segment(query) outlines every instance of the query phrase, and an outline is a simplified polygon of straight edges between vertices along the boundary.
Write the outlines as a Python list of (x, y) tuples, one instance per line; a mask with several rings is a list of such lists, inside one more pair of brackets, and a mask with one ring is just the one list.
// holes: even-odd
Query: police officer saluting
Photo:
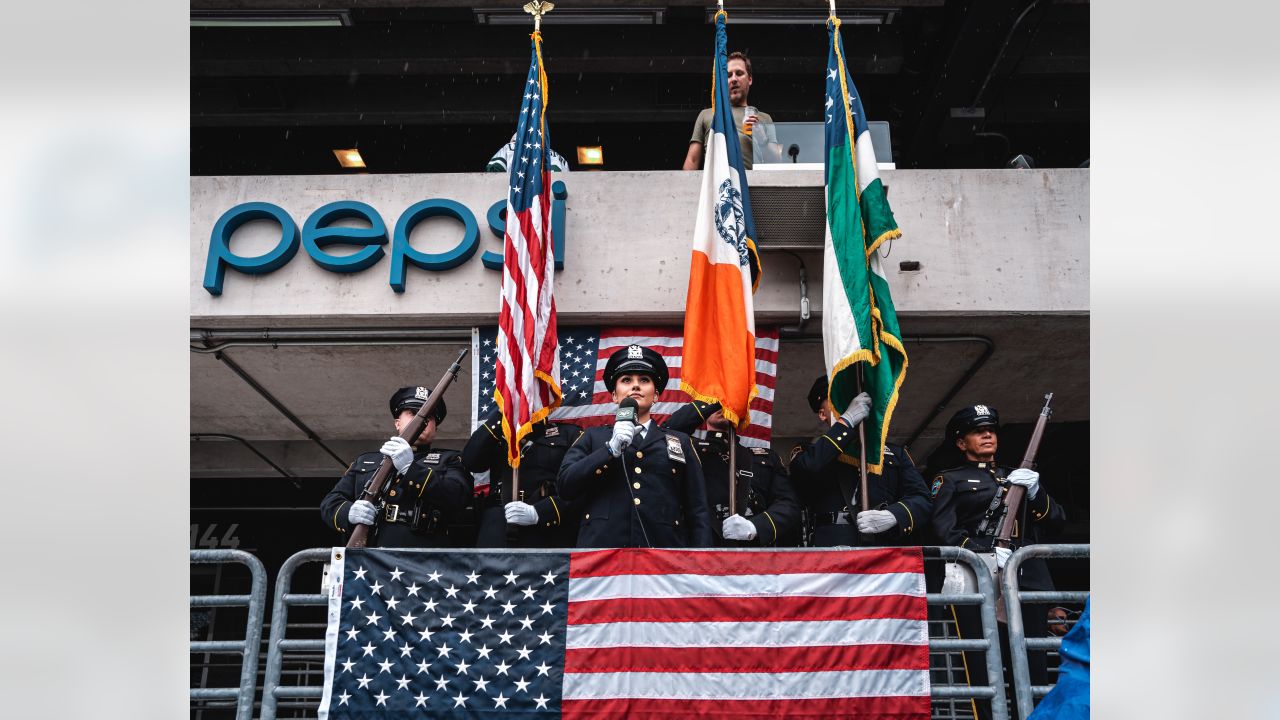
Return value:
[(690, 438), (700, 460), (707, 485), (706, 492), (712, 516), (712, 529), (717, 546), (763, 546), (796, 545), (800, 514), (799, 502), (785, 466), (775, 452), (765, 447), (746, 447), (735, 442), (737, 484), (736, 491), (737, 508), (730, 511), (728, 494), (729, 422), (724, 418), (720, 405), (694, 401), (682, 407), (668, 418), (662, 427), (690, 434), (705, 422), (710, 428), (704, 438)]
[(573, 547), (580, 517), (565, 500), (554, 494), (554, 481), (566, 452), (583, 431), (576, 425), (543, 421), (534, 425), (522, 441), (520, 471), (520, 498), (511, 498), (512, 470), (507, 461), (507, 444), (503, 434), (500, 411), (495, 411), (473, 433), (462, 453), (464, 467), (474, 473), (490, 471), (490, 482), (487, 496), (477, 499), (478, 526), (477, 547), (506, 547), (508, 543), (507, 525), (521, 527), (516, 539), (519, 547), (565, 548)]
[(931, 510), (928, 488), (905, 448), (895, 445), (884, 445), (882, 473), (868, 477), (871, 510), (858, 512), (860, 480), (858, 437), (856, 426), (869, 415), (871, 399), (865, 392), (856, 396), (843, 415), (837, 415), (828, 400), (828, 376), (822, 375), (813, 383), (808, 395), (809, 404), (820, 420), (830, 426), (825, 433), (793, 450), (790, 465), (791, 479), (812, 513), (813, 546), (880, 546), (913, 544), (921, 529), (926, 527)]
[[(472, 478), (463, 468), (458, 451), (430, 447), (438, 426), (447, 413), (442, 397), (413, 445), (397, 436), (391, 437), (379, 451), (360, 454), (321, 503), (321, 514), (324, 524), (345, 535), (357, 524), (375, 526), (370, 533), (370, 547), (437, 547), (446, 545), (446, 524), (457, 517), (471, 496)], [(424, 404), (432, 390), (424, 387), (405, 387), (397, 391), (389, 401), (396, 430), (400, 431)], [(386, 489), (380, 506), (359, 498), (385, 456), (391, 458), (396, 472), (385, 484)]]
[[(996, 408), (979, 404), (960, 409), (947, 424), (946, 436), (964, 455), (963, 463), (935, 476), (932, 484), (933, 506), (932, 522), (933, 530), (941, 544), (958, 546), (980, 553), (994, 552), (1001, 569), (1013, 550), (994, 546), (1005, 493), (1011, 485), (1021, 485), (1027, 490), (1011, 539), (1015, 547), (1039, 542), (1042, 537), (1060, 532), (1065, 525), (1065, 512), (1040, 485), (1038, 472), (1028, 469), (1011, 469), (994, 463), (998, 444), (999, 420)], [(1044, 558), (1031, 558), (1019, 566), (1019, 588), (1026, 590), (1054, 590)], [(982, 636), (976, 606), (956, 606), (954, 610), (960, 637), (975, 638)], [(1047, 618), (1042, 606), (1023, 604), (1023, 619), (1027, 638), (1047, 636)], [(980, 654), (965, 652), (966, 663), (971, 685), (987, 685), (987, 673)], [(1032, 685), (1047, 684), (1046, 660), (1043, 652), (1028, 652)], [(989, 717), (987, 703), (977, 703), (978, 717)], [(1007, 647), (1007, 630), (1002, 624), (999, 629)]]
[[(708, 547), (713, 545), (703, 475), (699, 458), (685, 433), (658, 428), (649, 415), (659, 393), (664, 389), (670, 376), (664, 360), (656, 351), (633, 344), (614, 353), (607, 362), (602, 378), (620, 406), (619, 419), (610, 427), (588, 428), (568, 450), (559, 472), (557, 488), (563, 497), (582, 506), (584, 513), (578, 536), (577, 547)], [(634, 403), (635, 419), (623, 417), (627, 405)]]

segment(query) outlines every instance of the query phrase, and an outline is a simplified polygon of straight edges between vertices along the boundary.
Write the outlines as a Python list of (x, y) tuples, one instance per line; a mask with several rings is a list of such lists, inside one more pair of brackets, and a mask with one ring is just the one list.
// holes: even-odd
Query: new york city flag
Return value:
[(846, 550), (673, 550), (631, 549), (566, 551), (333, 549), (326, 635), (325, 682), (319, 716), (325, 720), (353, 718), (565, 718), (783, 717), (927, 720), (930, 710), (927, 610), (920, 547)]
[(726, 62), (726, 13), (722, 10), (716, 14), (716, 39), (712, 90), (713, 120), (704, 151), (704, 167), (693, 241), (684, 328), (684, 364), (679, 388), (698, 401), (722, 404), (724, 417), (742, 430), (750, 423), (749, 405), (757, 393), (754, 356), (756, 331), (752, 295), (759, 278), (760, 267), (745, 170), (730, 107)]
[(828, 20), (830, 42), (825, 101), (825, 169), (827, 220), (824, 254), (823, 327), (825, 362), (830, 385), (829, 397), (837, 413), (843, 412), (858, 392), (858, 369), (863, 368), (862, 387), (872, 398), (872, 410), (865, 423), (868, 472), (880, 473), (883, 465), (882, 451), (908, 362), (888, 284), (877, 250), (883, 242), (901, 236), (881, 183), (862, 103), (846, 70), (838, 18)]

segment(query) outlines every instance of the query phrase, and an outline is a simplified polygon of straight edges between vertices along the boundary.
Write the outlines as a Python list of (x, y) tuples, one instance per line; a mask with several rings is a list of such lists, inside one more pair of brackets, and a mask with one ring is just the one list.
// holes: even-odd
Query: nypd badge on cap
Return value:
[(627, 359), (643, 359), (643, 351), (640, 345), (631, 344), (627, 350)]

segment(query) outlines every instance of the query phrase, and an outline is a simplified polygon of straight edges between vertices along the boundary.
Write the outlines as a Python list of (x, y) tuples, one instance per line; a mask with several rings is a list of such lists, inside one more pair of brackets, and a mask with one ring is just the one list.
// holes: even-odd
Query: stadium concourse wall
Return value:
[[(488, 230), (490, 207), (504, 200), (508, 182), (504, 174), (460, 174), (195, 177), (191, 178), (190, 269), (192, 327), (210, 328), (341, 326), (353, 323), (447, 327), (493, 324), (502, 273), (484, 266), (483, 253), (502, 253), (501, 239)], [(1005, 170), (903, 170), (881, 171), (903, 236), (885, 262), (898, 311), (904, 315), (1087, 314), (1089, 297), (1089, 171), (1085, 169)], [(601, 322), (624, 316), (628, 322), (681, 323), (700, 172), (659, 171), (655, 172), (575, 172), (554, 178), (565, 181), (563, 269), (556, 276), (556, 300), (562, 324)], [(320, 267), (304, 246), (279, 269), (255, 276), (227, 268), (220, 296), (204, 289), (211, 240), (220, 219), (243, 203), (269, 203), (283, 210), (305, 236), (304, 224), (315, 209), (342, 200), (368, 204), (386, 226), (387, 255), (360, 272), (336, 273)], [(445, 270), (406, 269), (403, 293), (391, 288), (395, 226), (409, 207), (427, 199), (445, 199), (463, 207), (475, 219), (479, 237), (474, 254)], [(755, 299), (757, 322), (794, 323), (801, 298), (795, 263), (766, 252), (764, 276)], [(429, 217), (407, 235), (417, 252), (442, 254), (457, 248), (465, 238), (464, 223), (452, 217)], [(275, 220), (253, 220), (230, 234), (229, 250), (242, 258), (262, 255), (281, 243), (281, 226)], [(821, 170), (798, 169), (749, 173), (753, 193), (772, 188), (822, 188)], [(801, 253), (810, 265), (809, 294), (816, 317), (822, 312), (821, 245)], [(327, 246), (320, 249), (336, 256), (351, 253), (355, 247)], [(767, 251), (776, 238), (763, 237), (760, 244)], [(368, 223), (346, 220), (336, 223), (357, 227)]]

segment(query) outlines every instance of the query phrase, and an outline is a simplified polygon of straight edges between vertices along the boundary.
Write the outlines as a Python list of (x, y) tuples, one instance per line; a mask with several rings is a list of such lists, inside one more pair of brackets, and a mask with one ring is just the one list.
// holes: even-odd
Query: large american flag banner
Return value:
[(496, 349), (495, 385), (491, 397), (503, 411), (503, 428), (511, 468), (520, 465), (519, 440), (558, 404), (561, 397), (559, 363), (556, 351), (556, 311), (553, 294), (554, 260), (549, 190), (550, 181), (547, 161), (550, 141), (544, 114), (547, 98), (546, 77), (541, 60), (539, 31), (532, 34), (532, 56), (516, 130), (516, 152), (511, 162), (504, 245), (503, 277)]
[(671, 550), (629, 549), (562, 552), (494, 550), (393, 550), (333, 548), (321, 718), (495, 717), (792, 717), (929, 718), (930, 709), (927, 618), (920, 547), (841, 550)]
[[(682, 329), (678, 327), (607, 326), (560, 328), (559, 336), (563, 402), (551, 414), (551, 419), (589, 427), (612, 424), (618, 407), (603, 382), (603, 371), (610, 354), (633, 343), (649, 347), (662, 354), (670, 372), (670, 381), (652, 411), (659, 424), (691, 399), (680, 387), (683, 347)], [(750, 402), (750, 424), (739, 433), (743, 445), (767, 447), (770, 443), (779, 346), (777, 326), (758, 328), (755, 346), (756, 381), (759, 392)], [(496, 327), (477, 328), (473, 336), (473, 427), (494, 409), (493, 397)]]

